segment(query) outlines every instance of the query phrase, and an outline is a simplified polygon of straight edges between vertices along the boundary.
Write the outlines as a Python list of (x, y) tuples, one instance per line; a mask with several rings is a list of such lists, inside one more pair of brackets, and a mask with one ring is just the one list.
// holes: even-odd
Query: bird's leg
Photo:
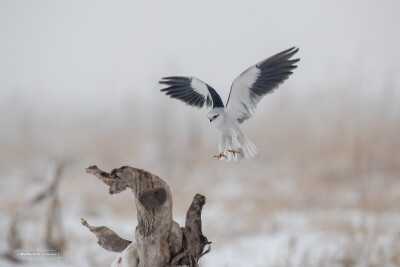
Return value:
[(235, 149), (231, 149), (233, 150), (228, 150), (228, 152), (230, 152), (234, 154), (235, 156), (235, 154), (239, 154), (241, 152)]
[(228, 159), (226, 155), (225, 156), (224, 152), (222, 152), (218, 155), (214, 156), (214, 158), (220, 159), (222, 157), (226, 158), (227, 159)]
[(234, 154), (234, 157), (235, 155), (240, 153), (239, 148), (241, 148), (241, 145), (238, 139), (238, 136), (236, 130), (235, 130), (231, 132), (232, 139), (232, 143), (233, 149), (228, 150), (228, 152), (230, 152)]

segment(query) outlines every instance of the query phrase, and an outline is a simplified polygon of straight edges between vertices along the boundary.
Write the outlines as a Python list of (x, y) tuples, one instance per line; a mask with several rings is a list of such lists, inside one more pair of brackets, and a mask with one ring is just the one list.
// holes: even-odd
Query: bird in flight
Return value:
[(257, 153), (259, 149), (248, 139), (240, 129), (244, 121), (250, 118), (261, 98), (265, 95), (271, 93), (283, 83), (293, 72), (292, 72), (298, 65), (294, 65), (301, 59), (291, 59), (293, 55), (298, 52), (298, 48), (293, 47), (289, 49), (274, 55), (250, 67), (242, 73), (233, 81), (228, 99), (225, 107), (217, 91), (199, 79), (194, 77), (176, 76), (162, 78), (159, 83), (169, 87), (160, 90), (171, 97), (181, 100), (187, 104), (201, 109), (205, 103), (207, 107), (213, 107), (207, 116), (211, 124), (212, 124), (221, 131), (221, 135), (218, 147), (219, 154), (213, 157), (220, 159), (232, 160), (253, 158)]

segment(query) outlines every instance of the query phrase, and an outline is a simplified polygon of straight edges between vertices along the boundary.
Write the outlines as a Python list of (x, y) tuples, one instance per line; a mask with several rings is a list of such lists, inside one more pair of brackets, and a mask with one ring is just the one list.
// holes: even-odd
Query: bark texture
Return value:
[[(211, 243), (207, 239), (202, 233), (201, 226), (201, 212), (206, 200), (204, 196), (197, 193), (187, 213), (185, 227), (181, 227), (172, 218), (172, 196), (168, 185), (161, 179), (157, 176), (146, 171), (126, 166), (113, 170), (109, 173), (102, 171), (95, 166), (91, 166), (85, 170), (94, 175), (109, 186), (109, 193), (112, 194), (123, 192), (127, 187), (131, 189), (135, 196), (138, 223), (135, 233), (135, 242), (134, 250), (139, 267), (152, 266), (156, 267), (190, 265), (191, 266), (197, 266), (199, 258), (203, 255), (204, 246)], [(122, 252), (132, 241), (126, 240), (120, 237), (114, 232), (108, 228), (103, 226), (97, 227), (91, 226), (82, 218), (82, 224), (84, 225), (97, 236), (99, 245), (109, 251)]]

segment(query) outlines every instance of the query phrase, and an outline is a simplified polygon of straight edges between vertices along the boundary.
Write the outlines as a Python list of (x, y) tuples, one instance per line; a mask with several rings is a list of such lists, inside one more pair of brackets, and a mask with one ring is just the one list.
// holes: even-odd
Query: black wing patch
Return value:
[(207, 88), (211, 96), (213, 104), (213, 108), (217, 108), (222, 107), (223, 109), (224, 105), (223, 102), (219, 95), (211, 86), (207, 85)]
[(174, 76), (172, 77), (166, 77), (159, 81), (160, 84), (164, 84), (169, 86), (167, 88), (161, 89), (162, 92), (166, 92), (166, 94), (173, 98), (179, 99), (187, 104), (198, 108), (202, 108), (205, 103), (208, 108), (213, 104), (213, 108), (218, 107), (224, 106), (222, 101), (220, 97), (216, 91), (211, 87), (207, 84), (197, 79), (199, 88), (192, 88), (192, 80), (197, 78), (188, 77)]

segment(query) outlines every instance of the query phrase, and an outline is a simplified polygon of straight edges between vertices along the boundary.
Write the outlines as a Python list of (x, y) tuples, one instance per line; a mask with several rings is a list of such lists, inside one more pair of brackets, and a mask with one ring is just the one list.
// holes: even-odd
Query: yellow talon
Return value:
[(227, 156), (222, 152), (218, 155), (214, 156), (214, 158), (221, 159), (219, 158), (223, 157), (227, 159)]

